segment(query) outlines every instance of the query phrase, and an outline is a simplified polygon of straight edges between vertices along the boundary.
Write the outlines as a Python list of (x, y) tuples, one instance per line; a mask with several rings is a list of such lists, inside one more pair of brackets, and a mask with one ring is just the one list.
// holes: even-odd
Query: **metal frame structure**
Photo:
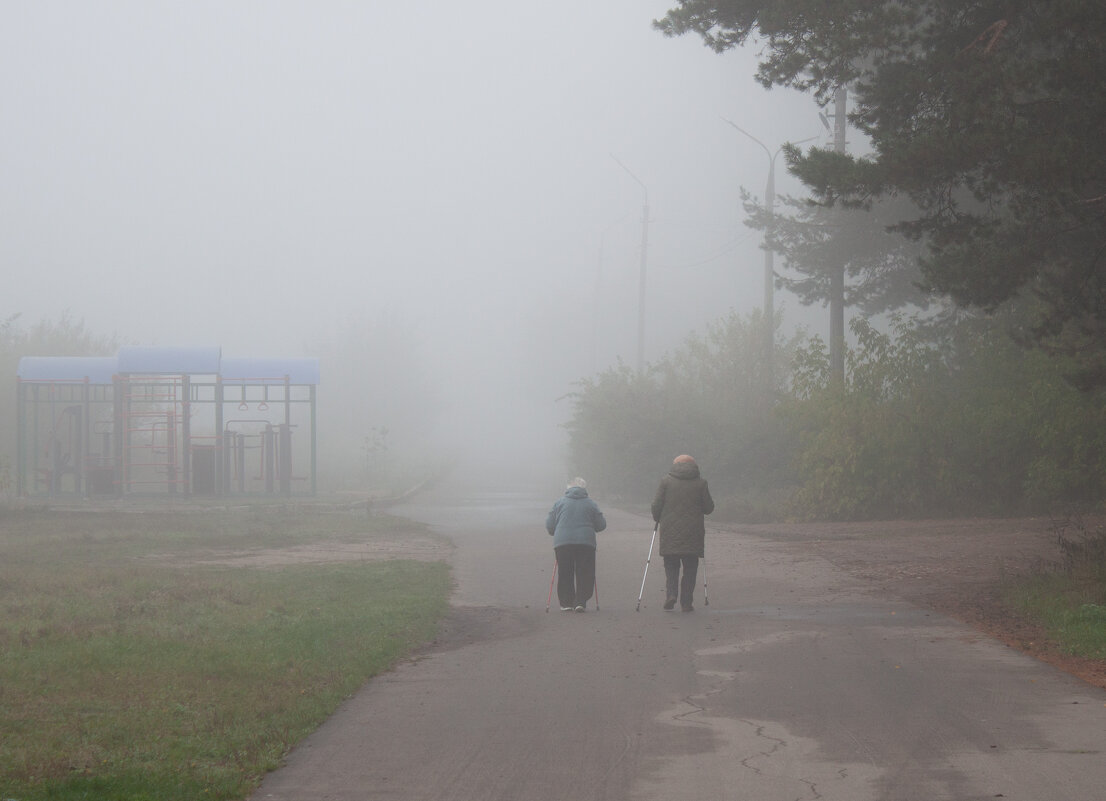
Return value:
[(111, 491), (112, 442), (110, 435), (114, 397), (112, 381), (118, 363), (115, 358), (24, 357), (20, 362), (17, 377), (17, 445), (16, 490), (19, 497), (42, 495), (54, 496), (65, 493), (87, 496), (94, 492)]
[[(315, 494), (317, 490), (317, 455), (316, 404), (319, 367), (317, 359), (223, 359), (219, 348), (122, 348), (116, 357), (26, 357), (20, 360), (17, 376), (17, 445), (16, 490), (19, 497), (167, 495), (276, 495)], [(299, 457), (300, 473), (294, 469), (293, 452)]]

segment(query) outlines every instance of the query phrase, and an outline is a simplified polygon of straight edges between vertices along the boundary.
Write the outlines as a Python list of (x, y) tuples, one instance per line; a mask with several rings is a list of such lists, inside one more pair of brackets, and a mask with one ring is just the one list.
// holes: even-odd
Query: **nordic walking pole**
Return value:
[(594, 580), (594, 590), (596, 605), (596, 612), (600, 611), (600, 605), (597, 577)]
[(704, 582), (704, 606), (709, 606), (709, 598), (707, 594), (707, 580), (706, 566), (705, 557), (702, 561), (703, 576)]
[(549, 591), (549, 595), (547, 600), (547, 604), (546, 613), (548, 613), (551, 603), (554, 582), (556, 577), (557, 567), (557, 561), (555, 557), (553, 572), (552, 574)]
[(650, 544), (642, 582), (636, 609), (634, 611), (640, 611), (640, 606), (644, 590), (645, 583), (651, 559), (651, 555), (659, 524), (656, 522)]

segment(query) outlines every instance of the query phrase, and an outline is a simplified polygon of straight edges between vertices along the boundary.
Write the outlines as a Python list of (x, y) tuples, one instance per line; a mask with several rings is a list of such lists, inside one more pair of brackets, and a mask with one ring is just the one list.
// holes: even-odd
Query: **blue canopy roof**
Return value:
[(221, 358), (221, 348), (174, 348), (124, 347), (116, 357), (22, 357), (19, 362), (16, 376), (25, 381), (77, 382), (87, 380), (93, 384), (111, 384), (116, 375), (220, 375), (226, 385), (282, 385), (286, 380), (293, 385), (318, 385), (320, 375), (319, 360), (314, 358)]
[(122, 347), (118, 353), (119, 372), (125, 374), (216, 374), (220, 372), (221, 348), (217, 347), (186, 348), (136, 347)]
[(20, 359), (17, 369), (17, 378), (27, 381), (83, 381), (87, 379), (91, 384), (112, 384), (114, 375), (118, 372), (118, 357), (72, 357), (28, 356)]

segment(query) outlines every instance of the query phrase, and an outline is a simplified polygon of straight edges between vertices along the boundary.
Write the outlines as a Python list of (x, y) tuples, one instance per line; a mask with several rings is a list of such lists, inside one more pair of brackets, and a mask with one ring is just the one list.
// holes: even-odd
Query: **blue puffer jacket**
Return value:
[(597, 504), (589, 498), (586, 490), (579, 487), (569, 487), (563, 497), (557, 500), (547, 516), (546, 527), (549, 534), (554, 537), (553, 544), (555, 548), (563, 545), (580, 544), (596, 548), (596, 533), (606, 529), (606, 521)]

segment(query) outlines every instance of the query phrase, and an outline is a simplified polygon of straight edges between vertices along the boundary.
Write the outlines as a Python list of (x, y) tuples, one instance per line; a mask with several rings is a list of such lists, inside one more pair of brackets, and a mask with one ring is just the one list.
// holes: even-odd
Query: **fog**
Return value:
[[(636, 363), (643, 201), (649, 203), (644, 353), (650, 361), (731, 309), (745, 314), (763, 302), (761, 236), (742, 225), (741, 186), (763, 198), (769, 158), (722, 119), (732, 120), (770, 146), (824, 134), (811, 98), (757, 85), (753, 50), (715, 55), (695, 37), (668, 40), (650, 27), (672, 4), (667, 0), (515, 2), (480, 0), (472, 3), (246, 2), (241, 3), (43, 2), (9, 4), (0, 36), (0, 165), (0, 250), (6, 278), (0, 318), (19, 313), (28, 322), (69, 312), (96, 332), (141, 345), (218, 345), (233, 356), (317, 356), (324, 350), (319, 416), (324, 430), (331, 407), (414, 388), (426, 405), (417, 422), (377, 414), (360, 425), (391, 426), (397, 451), (422, 436), (462, 454), (564, 467), (559, 426), (572, 410), (563, 398), (576, 380), (617, 362)], [(786, 328), (801, 324), (823, 334), (825, 311), (804, 309), (780, 293)], [(382, 341), (344, 352), (348, 338), (373, 335)], [(800, 191), (780, 169), (777, 192)], [(385, 371), (386, 352), (402, 362)]]

